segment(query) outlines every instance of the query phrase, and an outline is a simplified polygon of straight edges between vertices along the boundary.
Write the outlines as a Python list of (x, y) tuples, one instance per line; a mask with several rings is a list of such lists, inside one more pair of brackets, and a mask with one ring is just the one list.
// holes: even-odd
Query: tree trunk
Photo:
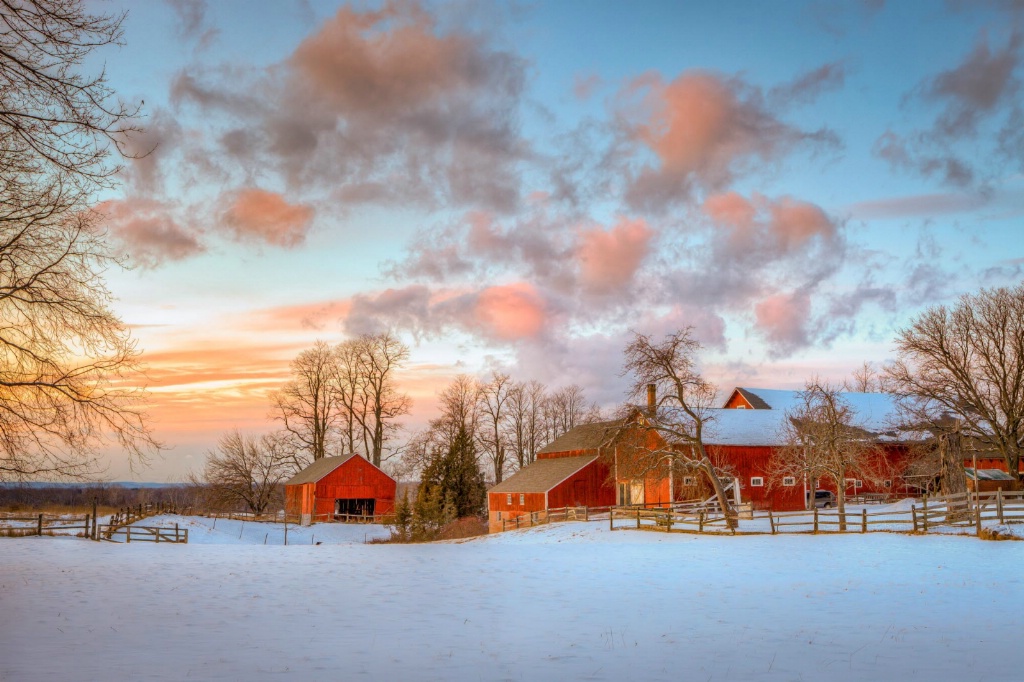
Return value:
[(706, 456), (701, 459), (700, 465), (702, 469), (708, 477), (718, 499), (721, 510), (726, 520), (726, 523), (729, 530), (735, 530), (737, 524), (735, 515), (731, 509), (728, 502), (725, 491), (715, 472), (714, 467)]
[(940, 489), (943, 495), (953, 495), (967, 492), (966, 478), (959, 434), (942, 434), (939, 439), (940, 473)]

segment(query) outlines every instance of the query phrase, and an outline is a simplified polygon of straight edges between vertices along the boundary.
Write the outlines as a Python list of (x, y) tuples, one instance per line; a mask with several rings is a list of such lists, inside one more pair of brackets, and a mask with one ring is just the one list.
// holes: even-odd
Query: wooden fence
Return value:
[(863, 533), (879, 531), (925, 533), (971, 528), (979, 534), (984, 522), (1011, 523), (1024, 523), (1024, 492), (997, 491), (990, 493), (963, 493), (958, 495), (925, 497), (910, 504), (909, 508), (869, 511), (865, 508), (841, 512), (835, 509), (819, 509), (789, 512), (757, 511), (738, 515), (736, 529), (730, 529), (723, 515), (715, 508), (683, 511), (673, 509), (613, 508), (608, 516), (610, 530), (634, 528), (670, 532), (760, 534), (803, 533)]
[(50, 535), (59, 534), (55, 531), (81, 531), (80, 535), (89, 536), (91, 532), (91, 515), (87, 514), (83, 517), (72, 517), (61, 515), (48, 515), (40, 513), (32, 516), (3, 516), (0, 520), (6, 524), (11, 523), (16, 525), (6, 525), (0, 526), (0, 537), (20, 537), (46, 534)]
[(188, 528), (180, 529), (176, 523), (174, 528), (164, 527), (152, 527), (132, 525), (119, 526), (101, 525), (99, 535), (104, 541), (129, 543), (134, 542), (165, 542), (183, 544), (188, 544)]
[(804, 511), (780, 512), (755, 510), (748, 504), (731, 508), (737, 522), (731, 530), (719, 507), (713, 504), (685, 502), (663, 507), (644, 505), (625, 507), (568, 507), (537, 511), (501, 520), (501, 531), (520, 529), (554, 522), (607, 520), (611, 530), (635, 529), (674, 532), (725, 534), (838, 533), (894, 532), (921, 533), (973, 530), (979, 534), (984, 523), (1024, 523), (1024, 492), (997, 491), (989, 493), (923, 497), (903, 507), (868, 510), (867, 506), (882, 505), (886, 500), (879, 495), (858, 500), (863, 507), (840, 512), (836, 509), (817, 509)]

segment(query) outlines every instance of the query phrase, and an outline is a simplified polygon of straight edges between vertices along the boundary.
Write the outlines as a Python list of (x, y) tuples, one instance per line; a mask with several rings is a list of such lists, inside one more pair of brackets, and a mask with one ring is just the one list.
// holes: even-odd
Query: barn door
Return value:
[(573, 502), (574, 506), (584, 506), (586, 503), (586, 482), (582, 480), (578, 480), (574, 482), (574, 500)]

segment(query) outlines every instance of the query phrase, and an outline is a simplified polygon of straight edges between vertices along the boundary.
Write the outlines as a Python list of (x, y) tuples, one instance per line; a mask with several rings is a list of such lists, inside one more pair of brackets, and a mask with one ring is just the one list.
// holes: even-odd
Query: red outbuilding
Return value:
[(322, 519), (383, 516), (394, 512), (397, 482), (359, 454), (350, 454), (341, 456), (321, 458), (301, 471), (285, 483), (285, 509), (288, 516), (298, 516), (303, 524)]
[(615, 502), (615, 494), (606, 460), (601, 456), (620, 422), (601, 422), (577, 427), (567, 432), (538, 452), (536, 461), (489, 490), (488, 495), (489, 528), (491, 532), (501, 531), (503, 522), (528, 515), (535, 521), (550, 508), (612, 506)]

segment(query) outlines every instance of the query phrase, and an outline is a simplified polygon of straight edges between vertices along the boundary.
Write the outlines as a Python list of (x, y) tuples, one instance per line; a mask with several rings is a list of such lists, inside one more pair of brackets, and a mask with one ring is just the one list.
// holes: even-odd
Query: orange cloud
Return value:
[(608, 230), (595, 229), (581, 232), (576, 255), (580, 263), (582, 282), (587, 289), (599, 293), (615, 292), (628, 285), (647, 255), (654, 232), (643, 220), (623, 220)]
[(524, 283), (515, 283), (508, 285), (488, 287), (479, 293), (474, 310), (474, 317), (488, 335), (499, 340), (510, 341), (538, 336), (544, 328), (546, 317), (545, 305), (542, 297), (531, 285)]
[(167, 261), (181, 260), (205, 252), (205, 247), (194, 232), (181, 225), (174, 215), (174, 208), (165, 202), (136, 197), (119, 200), (109, 200), (96, 205), (96, 210), (104, 216), (104, 223), (133, 263), (146, 268), (153, 268)]
[(222, 211), (222, 218), (224, 223), (239, 241), (253, 240), (287, 248), (297, 246), (303, 242), (315, 212), (311, 207), (288, 203), (280, 194), (255, 188), (246, 188), (235, 192), (225, 197), (226, 208)]

